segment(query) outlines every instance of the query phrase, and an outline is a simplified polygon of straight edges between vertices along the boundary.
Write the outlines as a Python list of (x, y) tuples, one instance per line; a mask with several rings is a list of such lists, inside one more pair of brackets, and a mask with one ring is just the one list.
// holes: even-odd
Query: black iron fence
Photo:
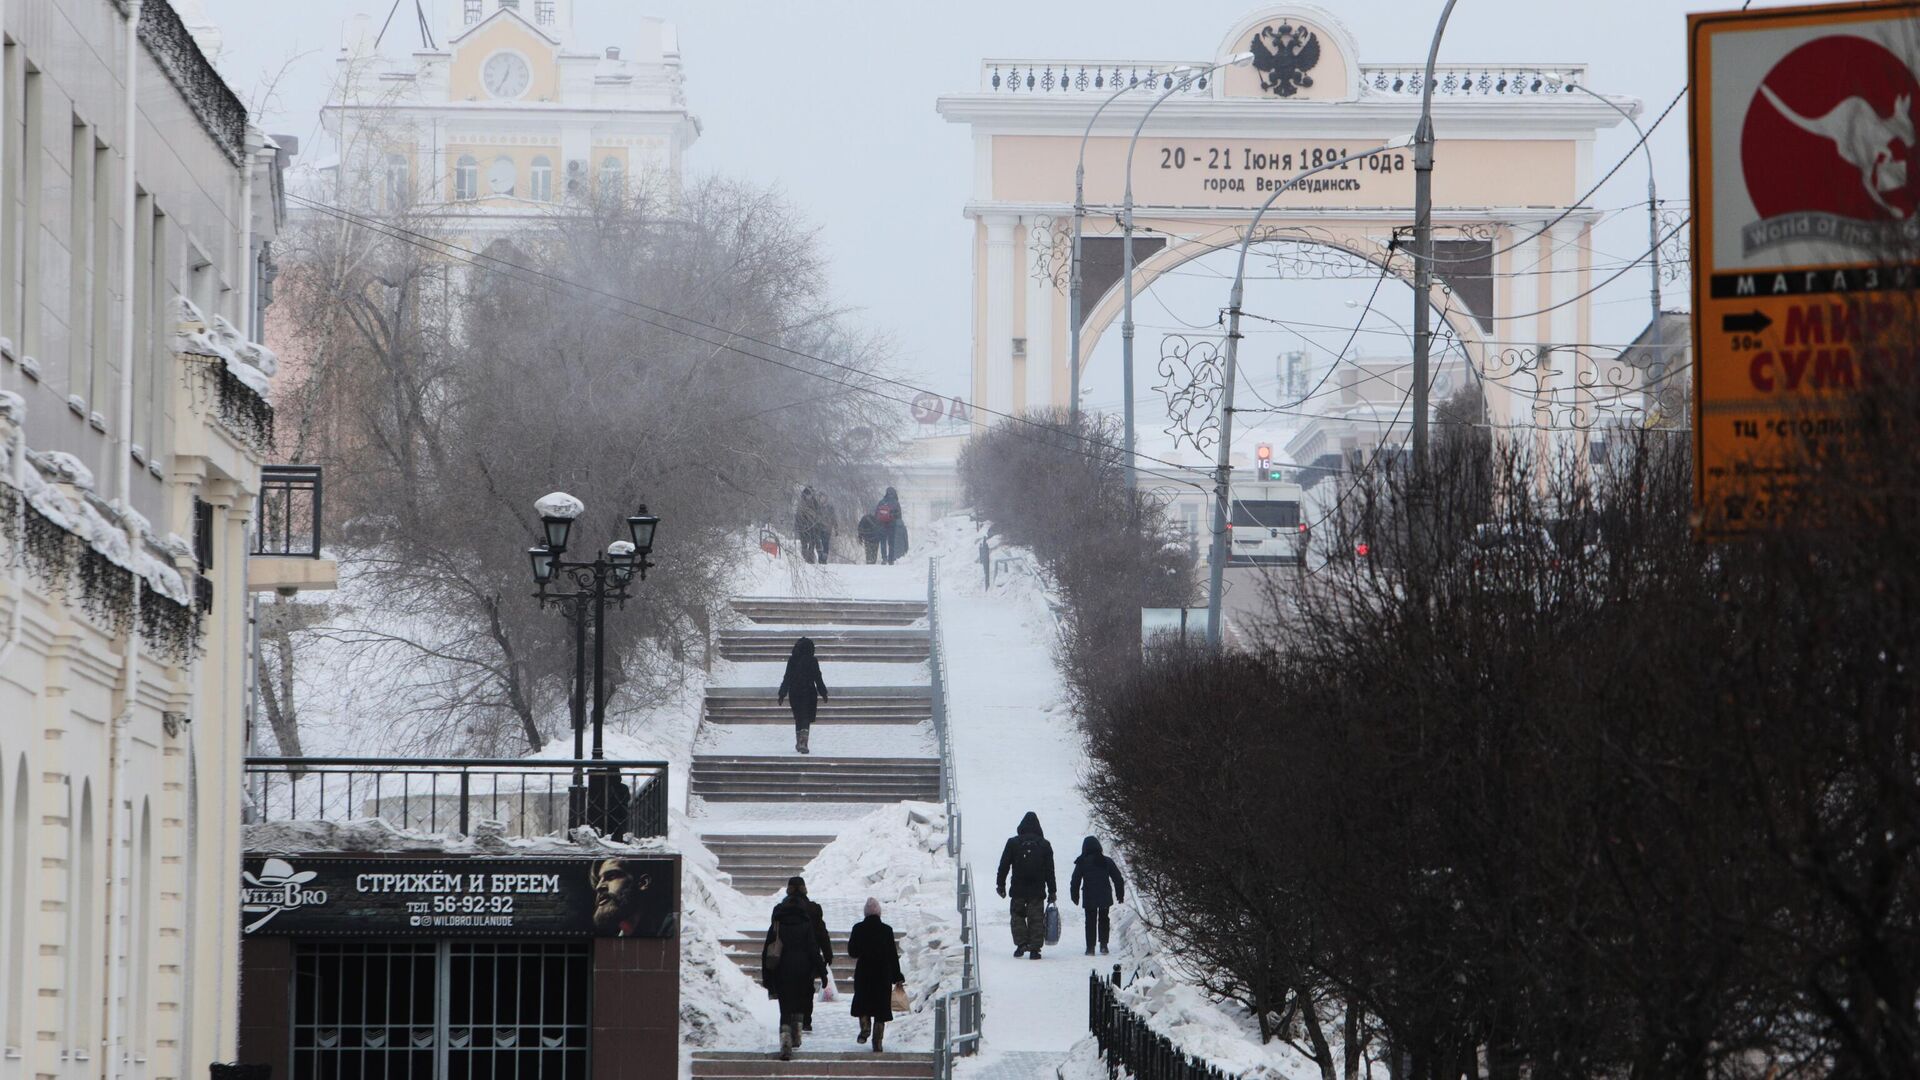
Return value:
[(267, 465), (262, 467), (261, 489), (253, 555), (263, 556), (319, 558), (321, 554), (323, 480), (321, 467), (313, 465)]
[(1184, 1054), (1169, 1039), (1151, 1029), (1145, 1019), (1134, 1012), (1120, 1000), (1118, 992), (1118, 967), (1111, 982), (1096, 972), (1090, 974), (1090, 1027), (1112, 1078), (1123, 1067), (1132, 1080), (1235, 1080), (1234, 1076), (1200, 1059)]
[(504, 835), (512, 837), (565, 837), (573, 824), (588, 824), (604, 836), (646, 838), (667, 836), (669, 764), (660, 761), (590, 760), (253, 757), (246, 760), (246, 781), (251, 803), (250, 823), (335, 822), (378, 819), (400, 829), (430, 834), (471, 835), (478, 821), (499, 822)]

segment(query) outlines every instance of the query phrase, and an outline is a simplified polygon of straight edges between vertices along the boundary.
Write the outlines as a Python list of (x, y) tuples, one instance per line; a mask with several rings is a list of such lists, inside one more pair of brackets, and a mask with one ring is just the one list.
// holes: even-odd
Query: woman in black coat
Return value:
[(1118, 867), (1110, 857), (1105, 856), (1097, 837), (1088, 836), (1083, 839), (1082, 854), (1076, 858), (1070, 882), (1070, 900), (1083, 906), (1085, 926), (1086, 955), (1094, 955), (1096, 936), (1101, 954), (1107, 954), (1110, 931), (1110, 908), (1113, 903), (1124, 901), (1124, 882)]
[(820, 666), (815, 656), (815, 646), (810, 638), (801, 637), (794, 646), (788, 659), (783, 680), (778, 691), (778, 700), (783, 703), (790, 701), (796, 729), (796, 750), (802, 754), (809, 754), (809, 732), (819, 703), (828, 700), (828, 690), (824, 683)]
[(898, 946), (893, 929), (881, 920), (881, 907), (878, 899), (869, 897), (864, 908), (865, 918), (853, 927), (848, 938), (846, 954), (855, 960), (854, 989), (851, 1013), (860, 1020), (858, 1041), (865, 1042), (871, 1034), (873, 1052), (882, 1052), (885, 1026), (893, 1017), (891, 1006), (891, 987), (904, 984), (905, 980), (899, 964)]
[[(763, 981), (770, 997), (779, 1001), (781, 1060), (790, 1060), (793, 1050), (800, 1047), (802, 1019), (808, 1012), (816, 983), (830, 977), (823, 942), (818, 940), (813, 906), (807, 898), (804, 882), (798, 877), (790, 879), (786, 895), (773, 910), (772, 922), (763, 951)], [(775, 940), (781, 945), (777, 959), (771, 955)]]

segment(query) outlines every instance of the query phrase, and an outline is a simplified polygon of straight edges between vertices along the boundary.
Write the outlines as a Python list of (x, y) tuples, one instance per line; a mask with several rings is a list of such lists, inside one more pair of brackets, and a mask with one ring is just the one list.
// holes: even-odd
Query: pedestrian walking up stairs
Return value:
[(748, 1080), (765, 1077), (780, 1077), (789, 1080), (837, 1080), (842, 1077), (863, 1080), (930, 1080), (936, 1076), (934, 1057), (931, 1053), (813, 1052), (802, 1047), (791, 1061), (770, 1060), (763, 1052), (703, 1051), (694, 1053), (691, 1076), (698, 1080)]

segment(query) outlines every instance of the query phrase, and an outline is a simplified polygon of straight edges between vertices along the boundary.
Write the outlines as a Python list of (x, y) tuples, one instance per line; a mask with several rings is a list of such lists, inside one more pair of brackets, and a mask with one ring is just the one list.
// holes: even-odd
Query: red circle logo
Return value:
[(1905, 220), (1920, 207), (1920, 176), (1913, 109), (1920, 100), (1920, 84), (1907, 64), (1884, 46), (1861, 37), (1838, 35), (1808, 41), (1785, 56), (1768, 72), (1748, 107), (1741, 142), (1742, 168), (1750, 196), (1762, 220), (1803, 212), (1825, 213), (1862, 221)]

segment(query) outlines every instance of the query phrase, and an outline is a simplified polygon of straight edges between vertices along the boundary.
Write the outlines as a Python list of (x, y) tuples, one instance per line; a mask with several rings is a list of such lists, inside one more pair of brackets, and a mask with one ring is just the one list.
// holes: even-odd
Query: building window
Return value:
[(410, 177), (410, 168), (406, 157), (398, 153), (393, 153), (386, 156), (384, 180), (386, 208), (396, 210), (405, 206), (409, 201)]
[(499, 0), (499, 7), (504, 10), (513, 10), (517, 11), (519, 8), (519, 0)]
[(464, 0), (464, 20), (467, 25), (477, 24), (481, 18), (482, 0)]
[(468, 200), (477, 198), (478, 178), (478, 160), (471, 155), (463, 155), (457, 160), (454, 176), (455, 199)]
[(437, 1080), (478, 1077), (583, 1080), (587, 1075), (593, 974), (590, 947), (576, 942), (414, 941), (410, 942), (296, 941), (293, 950), (290, 1080), (348, 1077), (380, 1077)]
[(624, 165), (618, 157), (610, 155), (603, 159), (600, 166), (600, 184), (602, 193), (609, 196), (622, 191), (624, 186)]
[(543, 26), (552, 25), (555, 20), (555, 0), (536, 0), (536, 22)]
[(550, 159), (544, 155), (534, 157), (531, 165), (530, 180), (530, 197), (537, 201), (553, 201), (553, 169)]

